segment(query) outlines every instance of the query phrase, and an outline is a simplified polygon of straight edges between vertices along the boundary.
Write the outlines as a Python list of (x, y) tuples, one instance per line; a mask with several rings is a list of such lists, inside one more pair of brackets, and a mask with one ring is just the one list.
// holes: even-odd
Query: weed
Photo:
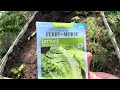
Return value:
[(87, 16), (88, 15), (90, 11), (75, 11), (75, 15), (80, 16)]
[(21, 73), (25, 66), (23, 63), (19, 68), (14, 68), (10, 71), (16, 76), (19, 77), (21, 76)]
[(77, 16), (74, 17), (70, 20), (73, 22), (77, 22), (80, 18)]

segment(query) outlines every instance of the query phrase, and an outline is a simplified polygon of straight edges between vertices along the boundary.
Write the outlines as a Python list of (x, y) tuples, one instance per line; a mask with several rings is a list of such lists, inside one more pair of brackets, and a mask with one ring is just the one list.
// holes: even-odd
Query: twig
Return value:
[(107, 29), (108, 27), (109, 35), (110, 37), (115, 49), (117, 53), (117, 55), (119, 59), (119, 64), (120, 62), (120, 50), (118, 46), (114, 35), (113, 34), (113, 33), (105, 17), (104, 11), (101, 11), (101, 15), (103, 19), (104, 23), (106, 27)]
[(4, 77), (1, 75), (0, 74), (0, 79), (11, 79), (13, 78)]

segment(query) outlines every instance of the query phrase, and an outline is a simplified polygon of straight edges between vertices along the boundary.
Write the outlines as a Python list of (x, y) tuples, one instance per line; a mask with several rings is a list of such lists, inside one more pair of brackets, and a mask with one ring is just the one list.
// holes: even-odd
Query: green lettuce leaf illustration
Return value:
[(84, 51), (80, 50), (76, 50), (78, 49), (76, 48), (57, 46), (52, 46), (49, 51), (45, 54), (43, 54), (41, 55), (42, 63), (42, 79), (83, 79), (84, 77), (81, 71), (84, 71), (85, 74), (86, 69), (85, 64)]

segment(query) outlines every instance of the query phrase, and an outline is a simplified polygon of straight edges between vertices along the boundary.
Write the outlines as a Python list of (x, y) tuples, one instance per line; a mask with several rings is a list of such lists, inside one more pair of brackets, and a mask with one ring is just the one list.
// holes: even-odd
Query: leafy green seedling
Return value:
[(75, 13), (76, 15), (80, 15), (82, 13), (80, 11), (76, 11)]
[(76, 16), (72, 18), (71, 21), (76, 22), (77, 22), (77, 20), (81, 19), (77, 16)]
[(25, 65), (23, 64), (17, 69), (20, 71), (22, 71), (24, 69)]
[(17, 69), (18, 68), (13, 68), (11, 71), (13, 74), (18, 76), (19, 78), (21, 75), (21, 71), (24, 69), (25, 65), (23, 64)]
[(36, 31), (34, 32), (28, 37), (28, 41), (36, 35)]

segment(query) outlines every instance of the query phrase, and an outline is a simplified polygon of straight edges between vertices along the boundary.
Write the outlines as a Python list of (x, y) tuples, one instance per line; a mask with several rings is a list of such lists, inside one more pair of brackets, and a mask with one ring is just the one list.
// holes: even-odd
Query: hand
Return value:
[(91, 72), (90, 69), (90, 63), (92, 59), (92, 54), (89, 52), (87, 52), (87, 56), (88, 64), (88, 73), (89, 79), (120, 79), (120, 78), (117, 77), (113, 75), (107, 73), (101, 72)]

